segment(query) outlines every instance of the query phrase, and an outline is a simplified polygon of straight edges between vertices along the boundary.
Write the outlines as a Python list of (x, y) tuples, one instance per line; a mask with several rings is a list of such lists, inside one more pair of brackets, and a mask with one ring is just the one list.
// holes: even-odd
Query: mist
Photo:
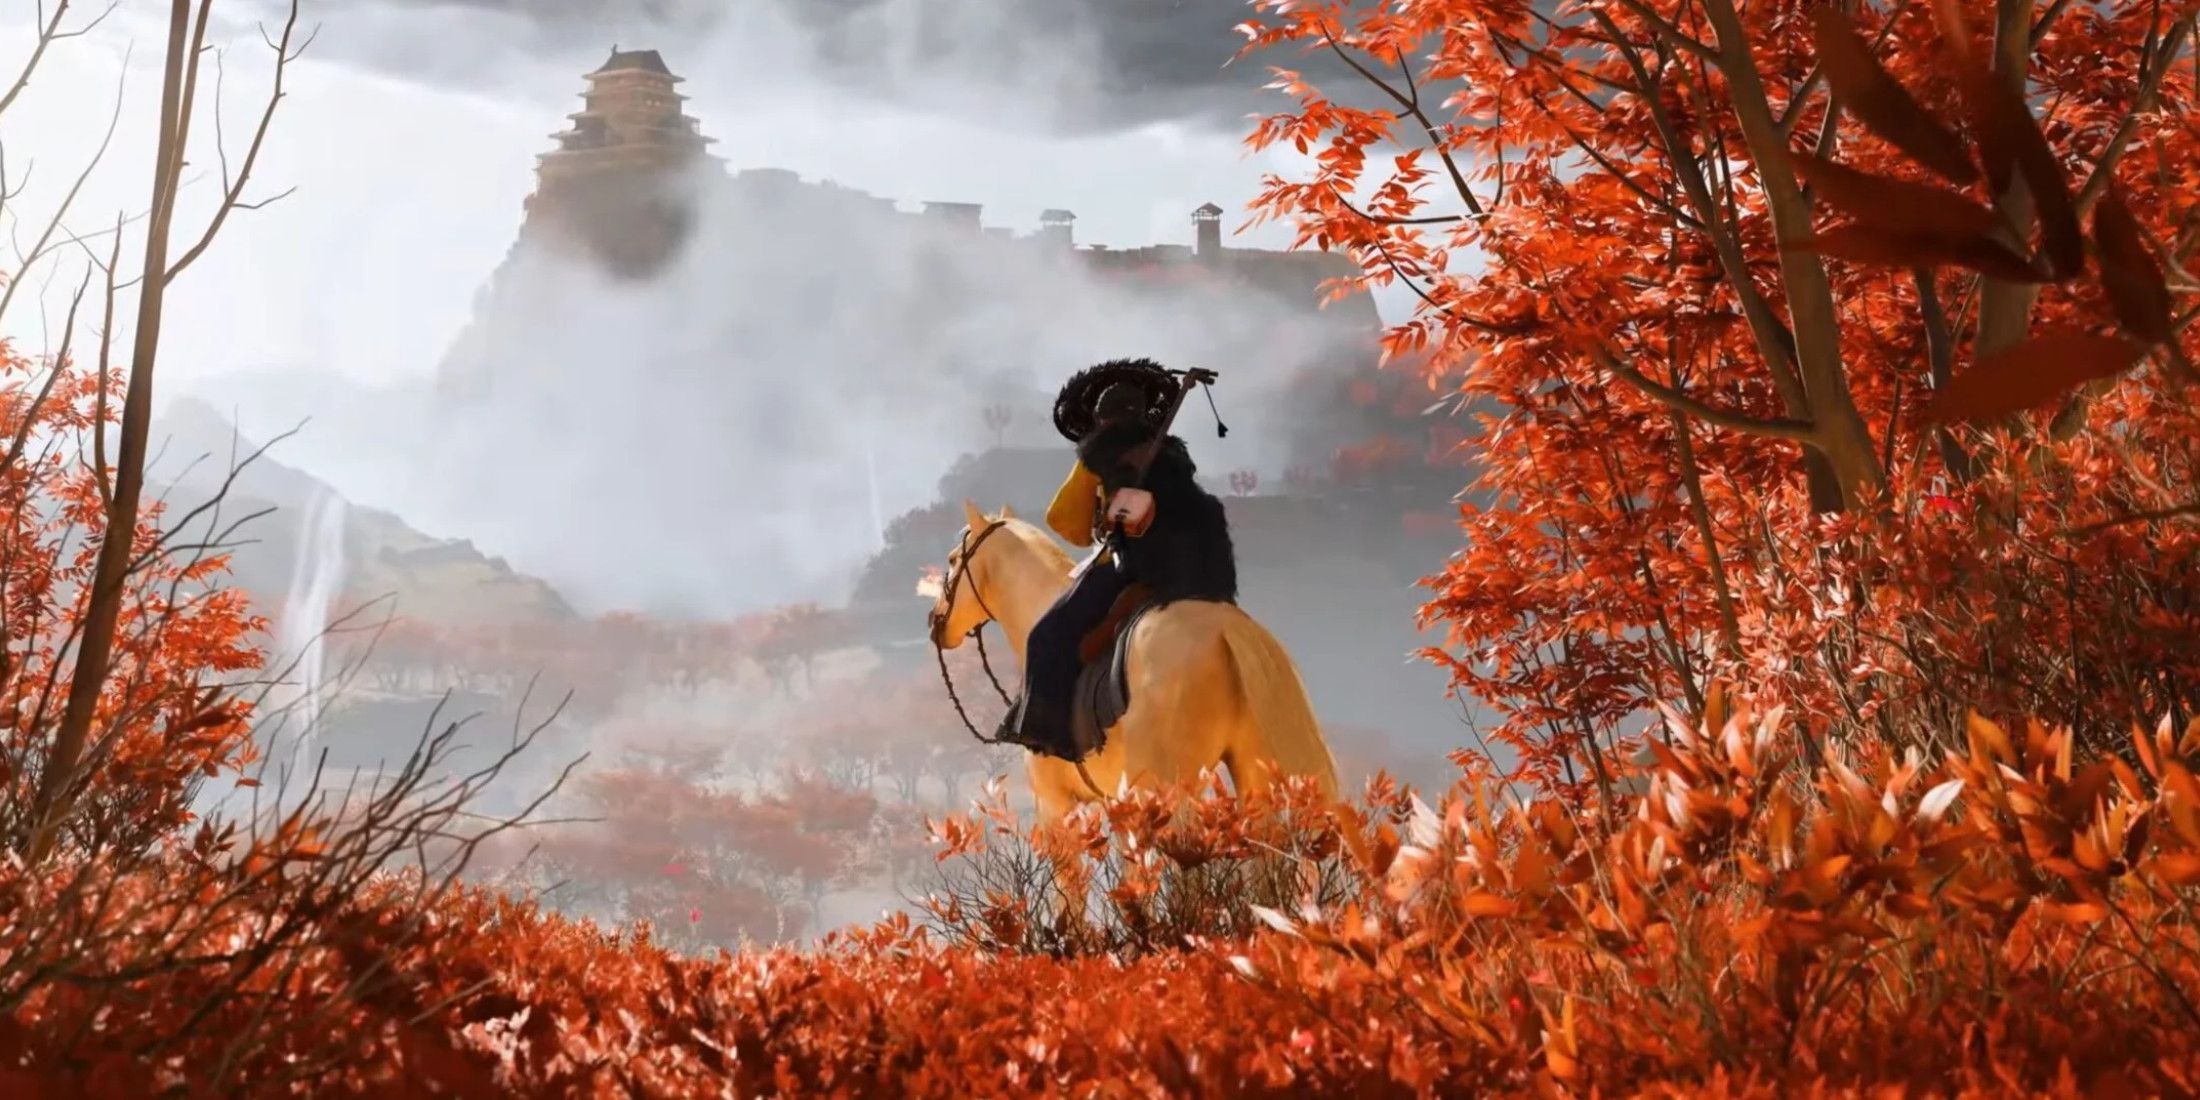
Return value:
[[(482, 393), (444, 398), (415, 386), (416, 415), (375, 417), (408, 429), (346, 488), (435, 528), (462, 530), (586, 604), (670, 615), (731, 614), (795, 600), (840, 599), (861, 560), (879, 549), (883, 521), (931, 502), (939, 477), (960, 455), (995, 444), (983, 412), (996, 404), (1012, 411), (1009, 441), (1045, 445), (1053, 390), (1076, 369), (1109, 357), (1139, 356), (1218, 369), (1237, 435), (1200, 441), (1199, 458), (1213, 472), (1281, 463), (1265, 410), (1277, 385), (1333, 347), (1304, 308), (1201, 291), (1158, 294), (1094, 276), (1072, 258), (1039, 242), (1007, 242), (798, 189), (698, 185), (700, 222), (671, 268), (632, 284), (545, 250), (524, 250), (503, 273), (446, 369)], [(1188, 409), (1184, 432), (1212, 414)]]
[[(522, 256), (509, 273), (545, 315), (497, 317), (503, 373), (518, 379), (490, 405), (451, 410), (432, 396), (437, 371), (483, 305), (482, 288), (513, 246), (534, 164), (610, 45), (662, 49), (729, 172), (774, 167), (898, 200), (983, 202), (988, 223), (1028, 233), (1045, 207), (1075, 210), (1079, 240), (1127, 247), (1191, 242), (1190, 209), (1213, 200), (1232, 230), (1272, 159), (1243, 156), (1240, 123), (1218, 118), (1197, 86), (1258, 86), (1254, 69), (1222, 79), (1234, 41), (1220, 23), (1209, 63), (1170, 61), (1179, 104), (1106, 94), (1129, 78), (1114, 26), (974, 2), (852, 5), (831, 18), (804, 4), (753, 4), (706, 19), (696, 6), (610, 8), (586, 19), (553, 7), (308, 3), (301, 18), (317, 35), (288, 77), (253, 197), (296, 191), (236, 218), (175, 291), (164, 335), (162, 395), (205, 398), (258, 439), (304, 424), (272, 453), (367, 503), (476, 544), (554, 582), (582, 606), (704, 615), (822, 596), (877, 543), (870, 470), (883, 519), (922, 503), (954, 457), (987, 441), (985, 405), (1012, 403), (1017, 441), (1040, 443), (1053, 386), (1085, 363), (1132, 354), (1220, 370), (1230, 441), (1202, 440), (1199, 459), (1210, 474), (1268, 465), (1259, 393), (1290, 366), (1265, 352), (1307, 306), (1280, 302), (1274, 311), (1140, 299), (1035, 256), (887, 228), (884, 216), (781, 222), (737, 191), (698, 183), (702, 218), (680, 262), (650, 283), (624, 284), (551, 256)], [(131, 57), (131, 81), (113, 150), (75, 216), (89, 226), (131, 205), (146, 160), (133, 120), (154, 107), (159, 36), (151, 12), (126, 6), (56, 63), (10, 121), (10, 137), (64, 163), (113, 99), (116, 62)], [(249, 133), (271, 72), (252, 19), (279, 20), (276, 4), (231, 7), (221, 116), (231, 150)], [(186, 225), (219, 183), (204, 171), (187, 192)], [(1273, 227), (1226, 241), (1234, 247), (1280, 244), (1285, 230)], [(215, 163), (208, 126), (194, 165)]]

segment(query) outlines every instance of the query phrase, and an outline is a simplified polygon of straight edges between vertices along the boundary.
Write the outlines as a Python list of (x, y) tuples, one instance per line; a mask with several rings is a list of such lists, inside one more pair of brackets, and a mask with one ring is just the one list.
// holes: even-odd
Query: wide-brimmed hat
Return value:
[(1125, 386), (1143, 395), (1145, 416), (1151, 420), (1159, 420), (1168, 410), (1175, 388), (1174, 376), (1159, 364), (1147, 359), (1124, 359), (1108, 361), (1083, 369), (1069, 379), (1058, 393), (1054, 408), (1054, 421), (1058, 431), (1071, 442), (1083, 441), (1099, 420), (1097, 406), (1102, 392), (1118, 385)]

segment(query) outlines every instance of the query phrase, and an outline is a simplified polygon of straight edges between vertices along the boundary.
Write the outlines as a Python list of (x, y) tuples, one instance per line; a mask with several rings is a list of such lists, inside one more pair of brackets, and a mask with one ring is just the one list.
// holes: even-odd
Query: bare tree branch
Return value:
[(106, 452), (106, 438), (112, 371), (113, 328), (118, 289), (115, 279), (120, 260), (122, 226), (119, 217), (107, 261), (104, 267), (105, 290), (96, 382), (93, 436), (95, 483), (99, 492), (103, 508), (111, 510), (113, 505), (113, 480)]
[(69, 368), (70, 352), (76, 325), (77, 312), (89, 282), (89, 271), (72, 300), (66, 319), (59, 352), (50, 364), (45, 381), (23, 414), (23, 419), (4, 459), (0, 459), (0, 473), (12, 469), (20, 459), (33, 429), (39, 421), (39, 416), (57, 383)]
[(1664, 40), (1686, 51), (1708, 60), (1716, 61), (1719, 55), (1717, 50), (1708, 44), (1690, 35), (1674, 23), (1667, 21), (1641, 0), (1621, 0), (1622, 6), (1649, 25)]
[(2073, 537), (2083, 537), (2118, 527), (2136, 523), (2149, 523), (2188, 516), (2200, 515), (2200, 500), (2187, 504), (2145, 511), (2098, 522), (2071, 529), (2068, 534)]
[(2032, 23), (2029, 35), (2030, 44), (2036, 46), (2044, 36), (2051, 25), (2067, 7), (2071, 0), (2052, 0), (2050, 6)]
[(1794, 366), (1795, 337), (1760, 291), (1732, 224), (1721, 218), (1721, 206), (1712, 194), (1710, 184), (1694, 154), (1693, 146), (1684, 138), (1662, 101), (1661, 84), (1607, 16), (1596, 15), (1608, 34), (1620, 42), (1617, 47), (1639, 83), (1633, 91), (1647, 108), (1666, 158), (1696, 214), (1696, 221), (1711, 241), (1729, 285), (1742, 307), (1760, 356), (1791, 416), (1807, 415), (1810, 405), (1806, 389)]
[[(222, 157), (224, 192), (219, 207), (200, 237), (166, 273), (166, 278), (173, 279), (200, 257), (210, 245), (231, 213), (239, 209), (256, 210), (291, 193), (289, 189), (270, 198), (250, 203), (244, 202), (241, 196), (259, 156), (277, 108), (285, 97), (284, 80), (288, 67), (310, 43), (311, 37), (294, 50), (291, 45), (299, 17), (299, 3), (291, 0), (279, 39), (269, 43), (275, 54), (275, 65), (271, 91), (235, 177), (230, 179), (226, 152)], [(217, 87), (217, 130), (219, 116)]]
[[(1911, 269), (1918, 296), (1921, 318), (1926, 334), (1929, 376), (1934, 392), (1945, 390), (1951, 383), (1956, 349), (1954, 332), (1937, 292), (1932, 271), (1923, 267)], [(1974, 474), (1972, 458), (1946, 425), (1934, 428), (1934, 439), (1945, 469), (1960, 482), (1969, 482)]]
[[(122, 74), (118, 75), (114, 104), (100, 143), (48, 219), (36, 245), (20, 258), (17, 272), (0, 291), (0, 318), (4, 316), (25, 274), (45, 256), (52, 246), (74, 242), (74, 238), (63, 231), (62, 226), (67, 214), (85, 185), (106, 155), (119, 122), (127, 83), (127, 55)], [(55, 242), (57, 232), (65, 236), (63, 241)]]
[(30, 56), (5, 93), (0, 95), (0, 113), (4, 113), (28, 86), (48, 47), (54, 42), (76, 37), (89, 32), (103, 22), (119, 6), (119, 0), (110, 3), (107, 8), (82, 27), (66, 31), (60, 30), (60, 25), (71, 5), (71, 0), (59, 0), (51, 14), (40, 27), (37, 39)]

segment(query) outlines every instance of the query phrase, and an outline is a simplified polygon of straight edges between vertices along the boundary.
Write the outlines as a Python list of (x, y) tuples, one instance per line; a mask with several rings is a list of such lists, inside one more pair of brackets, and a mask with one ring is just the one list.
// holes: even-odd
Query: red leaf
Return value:
[(1814, 35), (1819, 62), (1836, 97), (1873, 132), (1915, 160), (1955, 184), (1969, 184), (1979, 177), (1958, 136), (1923, 109), (1911, 95), (1878, 64), (1846, 15), (1834, 7), (1824, 6), (1814, 10)]
[(1514, 901), (1488, 892), (1476, 891), (1466, 895), (1460, 902), (1461, 909), (1470, 916), (1489, 918), (1509, 917), (1516, 913), (1518, 908)]
[(2184, 887), (2200, 885), (2200, 853), (2171, 853), (2157, 857), (2150, 865), (2153, 872), (2173, 885)]
[(2037, 336), (1985, 358), (1954, 379), (1920, 414), (1926, 422), (1986, 420), (2040, 406), (2081, 383), (2118, 375), (2135, 363), (2145, 348), (2123, 337), (2064, 331)]
[(1970, 64), (1974, 56), (1972, 45), (1972, 36), (1967, 19), (1958, 0), (1934, 0), (1933, 7), (1944, 40), (1959, 63)]
[(402, 1067), (410, 1083), (428, 1086), (432, 1094), (452, 1093), (460, 1096), (483, 1097), (498, 1095), (501, 1091), (493, 1072), (478, 1056), (454, 1046), (447, 1038), (424, 1026), (412, 1025), (404, 1028), (398, 1036)]
[(1856, 263), (1901, 266), (1956, 265), (2011, 282), (2041, 282), (2042, 275), (2023, 257), (1991, 237), (1927, 232), (1896, 232), (1853, 222), (1790, 244), (1797, 251), (1813, 252)]
[(2012, 168), (2024, 177), (2036, 211), (2051, 275), (2056, 280), (2076, 275), (2084, 266), (2084, 239), (2066, 176), (2022, 96), (1997, 75), (1968, 60), (1958, 65), (1958, 85), (1994, 192), (1998, 197), (2008, 186)]
[(2145, 243), (2139, 224), (2119, 195), (2111, 191), (2096, 208), (2093, 223), (2093, 235), (2101, 269), (2101, 281), (2119, 321), (2128, 332), (2150, 343), (2166, 342), (2173, 336), (2170, 295), (2160, 267)]
[(2043, 900), (2038, 903), (2039, 911), (2048, 919), (2075, 925), (2093, 923), (2106, 919), (2109, 910), (2099, 902), (2081, 902), (2064, 904)]
[(1830, 204), (1875, 229), (1955, 235), (1988, 235), (1997, 227), (1996, 216), (1989, 209), (1955, 192), (1931, 185), (1907, 182), (1861, 172), (1847, 166), (1815, 156), (1797, 156), (1795, 166), (1802, 179)]

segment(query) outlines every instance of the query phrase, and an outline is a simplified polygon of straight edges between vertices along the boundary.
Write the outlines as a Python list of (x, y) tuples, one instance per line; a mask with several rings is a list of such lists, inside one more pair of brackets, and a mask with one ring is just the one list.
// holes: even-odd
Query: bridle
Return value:
[[(942, 680), (956, 713), (968, 732), (981, 744), (996, 745), (1015, 742), (982, 733), (969, 717), (952, 680), (945, 658), (946, 649), (939, 640), (939, 630), (953, 611), (957, 587), (970, 571), (973, 556), (986, 540), (1006, 525), (1007, 519), (995, 519), (975, 535), (967, 526), (963, 532), (958, 552), (943, 583), (940, 603), (928, 615), (929, 634)], [(982, 668), (1004, 705), (1013, 707), (1014, 703), (991, 668), (984, 644), (984, 627), (997, 620), (974, 581), (970, 590), (984, 616), (965, 636), (975, 639)], [(1091, 777), (1082, 759), (1071, 761), (1081, 779), (1096, 798), (1104, 802), (1108, 799)]]
[[(983, 735), (969, 717), (952, 681), (945, 657), (946, 650), (939, 638), (939, 631), (954, 608), (957, 588), (970, 571), (972, 557), (985, 541), (1007, 524), (1005, 520), (992, 520), (983, 530), (974, 534), (966, 527), (962, 536), (958, 554), (943, 585), (940, 607), (929, 614), (930, 636), (943, 683), (958, 716), (969, 733), (981, 743), (990, 745), (1006, 743), (1004, 739)], [(985, 648), (983, 632), (986, 625), (996, 620), (977, 585), (972, 583), (972, 594), (985, 617), (969, 631), (966, 637), (975, 639), (982, 667), (1005, 706), (1014, 704), (991, 668)]]

